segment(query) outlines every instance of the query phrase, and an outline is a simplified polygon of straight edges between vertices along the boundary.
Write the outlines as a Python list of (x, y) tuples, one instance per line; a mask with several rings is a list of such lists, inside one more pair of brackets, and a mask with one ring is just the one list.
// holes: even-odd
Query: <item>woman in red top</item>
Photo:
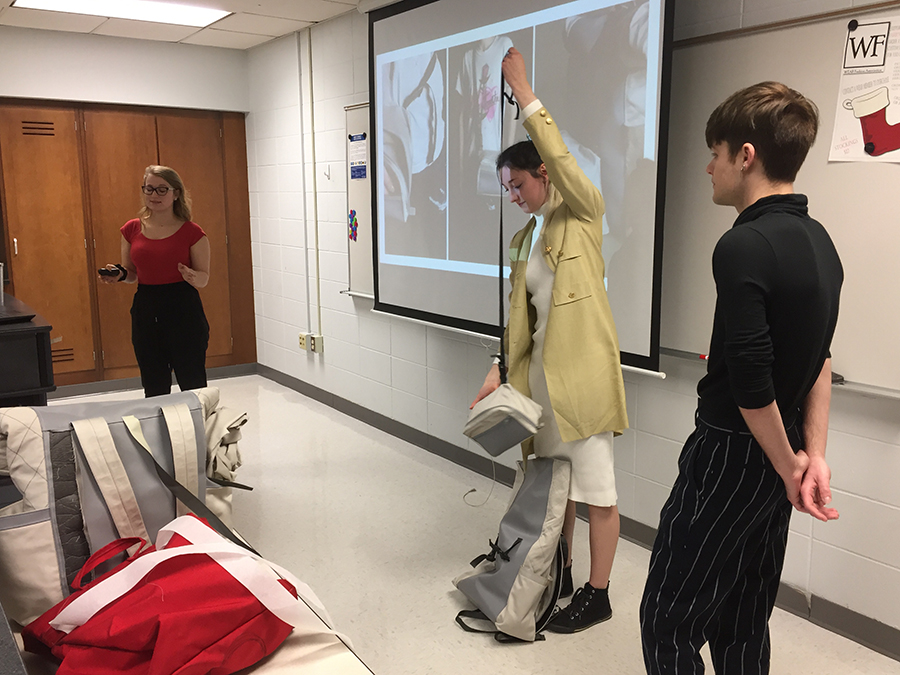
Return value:
[(106, 270), (119, 270), (119, 276), (99, 276), (104, 283), (139, 282), (132, 306), (132, 340), (141, 375), (146, 397), (169, 394), (173, 369), (179, 386), (183, 390), (206, 387), (205, 361), (209, 329), (198, 290), (206, 286), (209, 280), (210, 244), (203, 230), (191, 220), (190, 197), (177, 171), (167, 167), (153, 165), (145, 170), (142, 187), (144, 206), (139, 212), (139, 218), (128, 221), (121, 229), (121, 265), (107, 265)]

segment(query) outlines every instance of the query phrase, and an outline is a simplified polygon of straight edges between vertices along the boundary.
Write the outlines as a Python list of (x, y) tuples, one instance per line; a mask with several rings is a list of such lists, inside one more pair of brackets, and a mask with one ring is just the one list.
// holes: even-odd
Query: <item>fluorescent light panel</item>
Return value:
[(14, 0), (12, 6), (22, 8), (42, 10), (161, 23), (200, 27), (204, 27), (229, 15), (228, 11), (159, 2), (151, 0)]

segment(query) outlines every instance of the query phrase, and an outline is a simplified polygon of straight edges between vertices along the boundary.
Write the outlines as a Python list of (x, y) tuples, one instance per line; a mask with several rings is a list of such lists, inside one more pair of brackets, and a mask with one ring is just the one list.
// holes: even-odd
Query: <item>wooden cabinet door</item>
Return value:
[[(121, 262), (121, 235), (119, 229), (126, 221), (136, 217), (142, 204), (140, 188), (145, 167), (157, 163), (156, 126), (153, 113), (91, 109), (84, 112), (84, 132), (93, 242), (97, 267)], [(131, 340), (130, 308), (137, 285), (120, 283), (108, 286), (95, 279), (97, 285), (102, 363), (105, 370), (137, 366)]]
[(192, 198), (192, 218), (207, 234), (211, 248), (210, 280), (206, 288), (200, 290), (204, 308), (210, 326), (210, 338), (207, 357), (232, 354), (232, 342), (226, 219), (225, 182), (222, 143), (222, 128), (219, 113), (173, 113), (156, 115), (159, 155), (159, 163), (174, 168), (180, 175)]
[(81, 166), (75, 111), (60, 108), (0, 107), (0, 156), (6, 205), (9, 260), (17, 297), (43, 316), (54, 327), (51, 333), (54, 374), (95, 370), (92, 309), (90, 286), (93, 276), (88, 266)]

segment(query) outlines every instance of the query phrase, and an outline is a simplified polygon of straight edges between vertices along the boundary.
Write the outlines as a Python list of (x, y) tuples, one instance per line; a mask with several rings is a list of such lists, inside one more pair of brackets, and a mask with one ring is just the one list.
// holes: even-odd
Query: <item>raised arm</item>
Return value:
[[(528, 110), (524, 125), (535, 145), (545, 165), (551, 182), (561, 194), (574, 215), (584, 221), (600, 222), (604, 212), (604, 203), (600, 192), (585, 174), (566, 145), (555, 122), (547, 110), (537, 105), (534, 110)], [(502, 63), (503, 74), (523, 112), (530, 104), (539, 103), (528, 81), (524, 58), (515, 48), (510, 48)]]

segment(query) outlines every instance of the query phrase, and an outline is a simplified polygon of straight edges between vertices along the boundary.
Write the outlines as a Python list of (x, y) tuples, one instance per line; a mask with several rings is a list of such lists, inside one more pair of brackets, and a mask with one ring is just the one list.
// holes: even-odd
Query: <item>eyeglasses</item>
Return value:
[(141, 188), (143, 193), (148, 196), (153, 194), (154, 192), (160, 196), (165, 196), (170, 190), (174, 190), (177, 188), (171, 188), (168, 186), (158, 186), (156, 187), (148, 185), (143, 185)]

